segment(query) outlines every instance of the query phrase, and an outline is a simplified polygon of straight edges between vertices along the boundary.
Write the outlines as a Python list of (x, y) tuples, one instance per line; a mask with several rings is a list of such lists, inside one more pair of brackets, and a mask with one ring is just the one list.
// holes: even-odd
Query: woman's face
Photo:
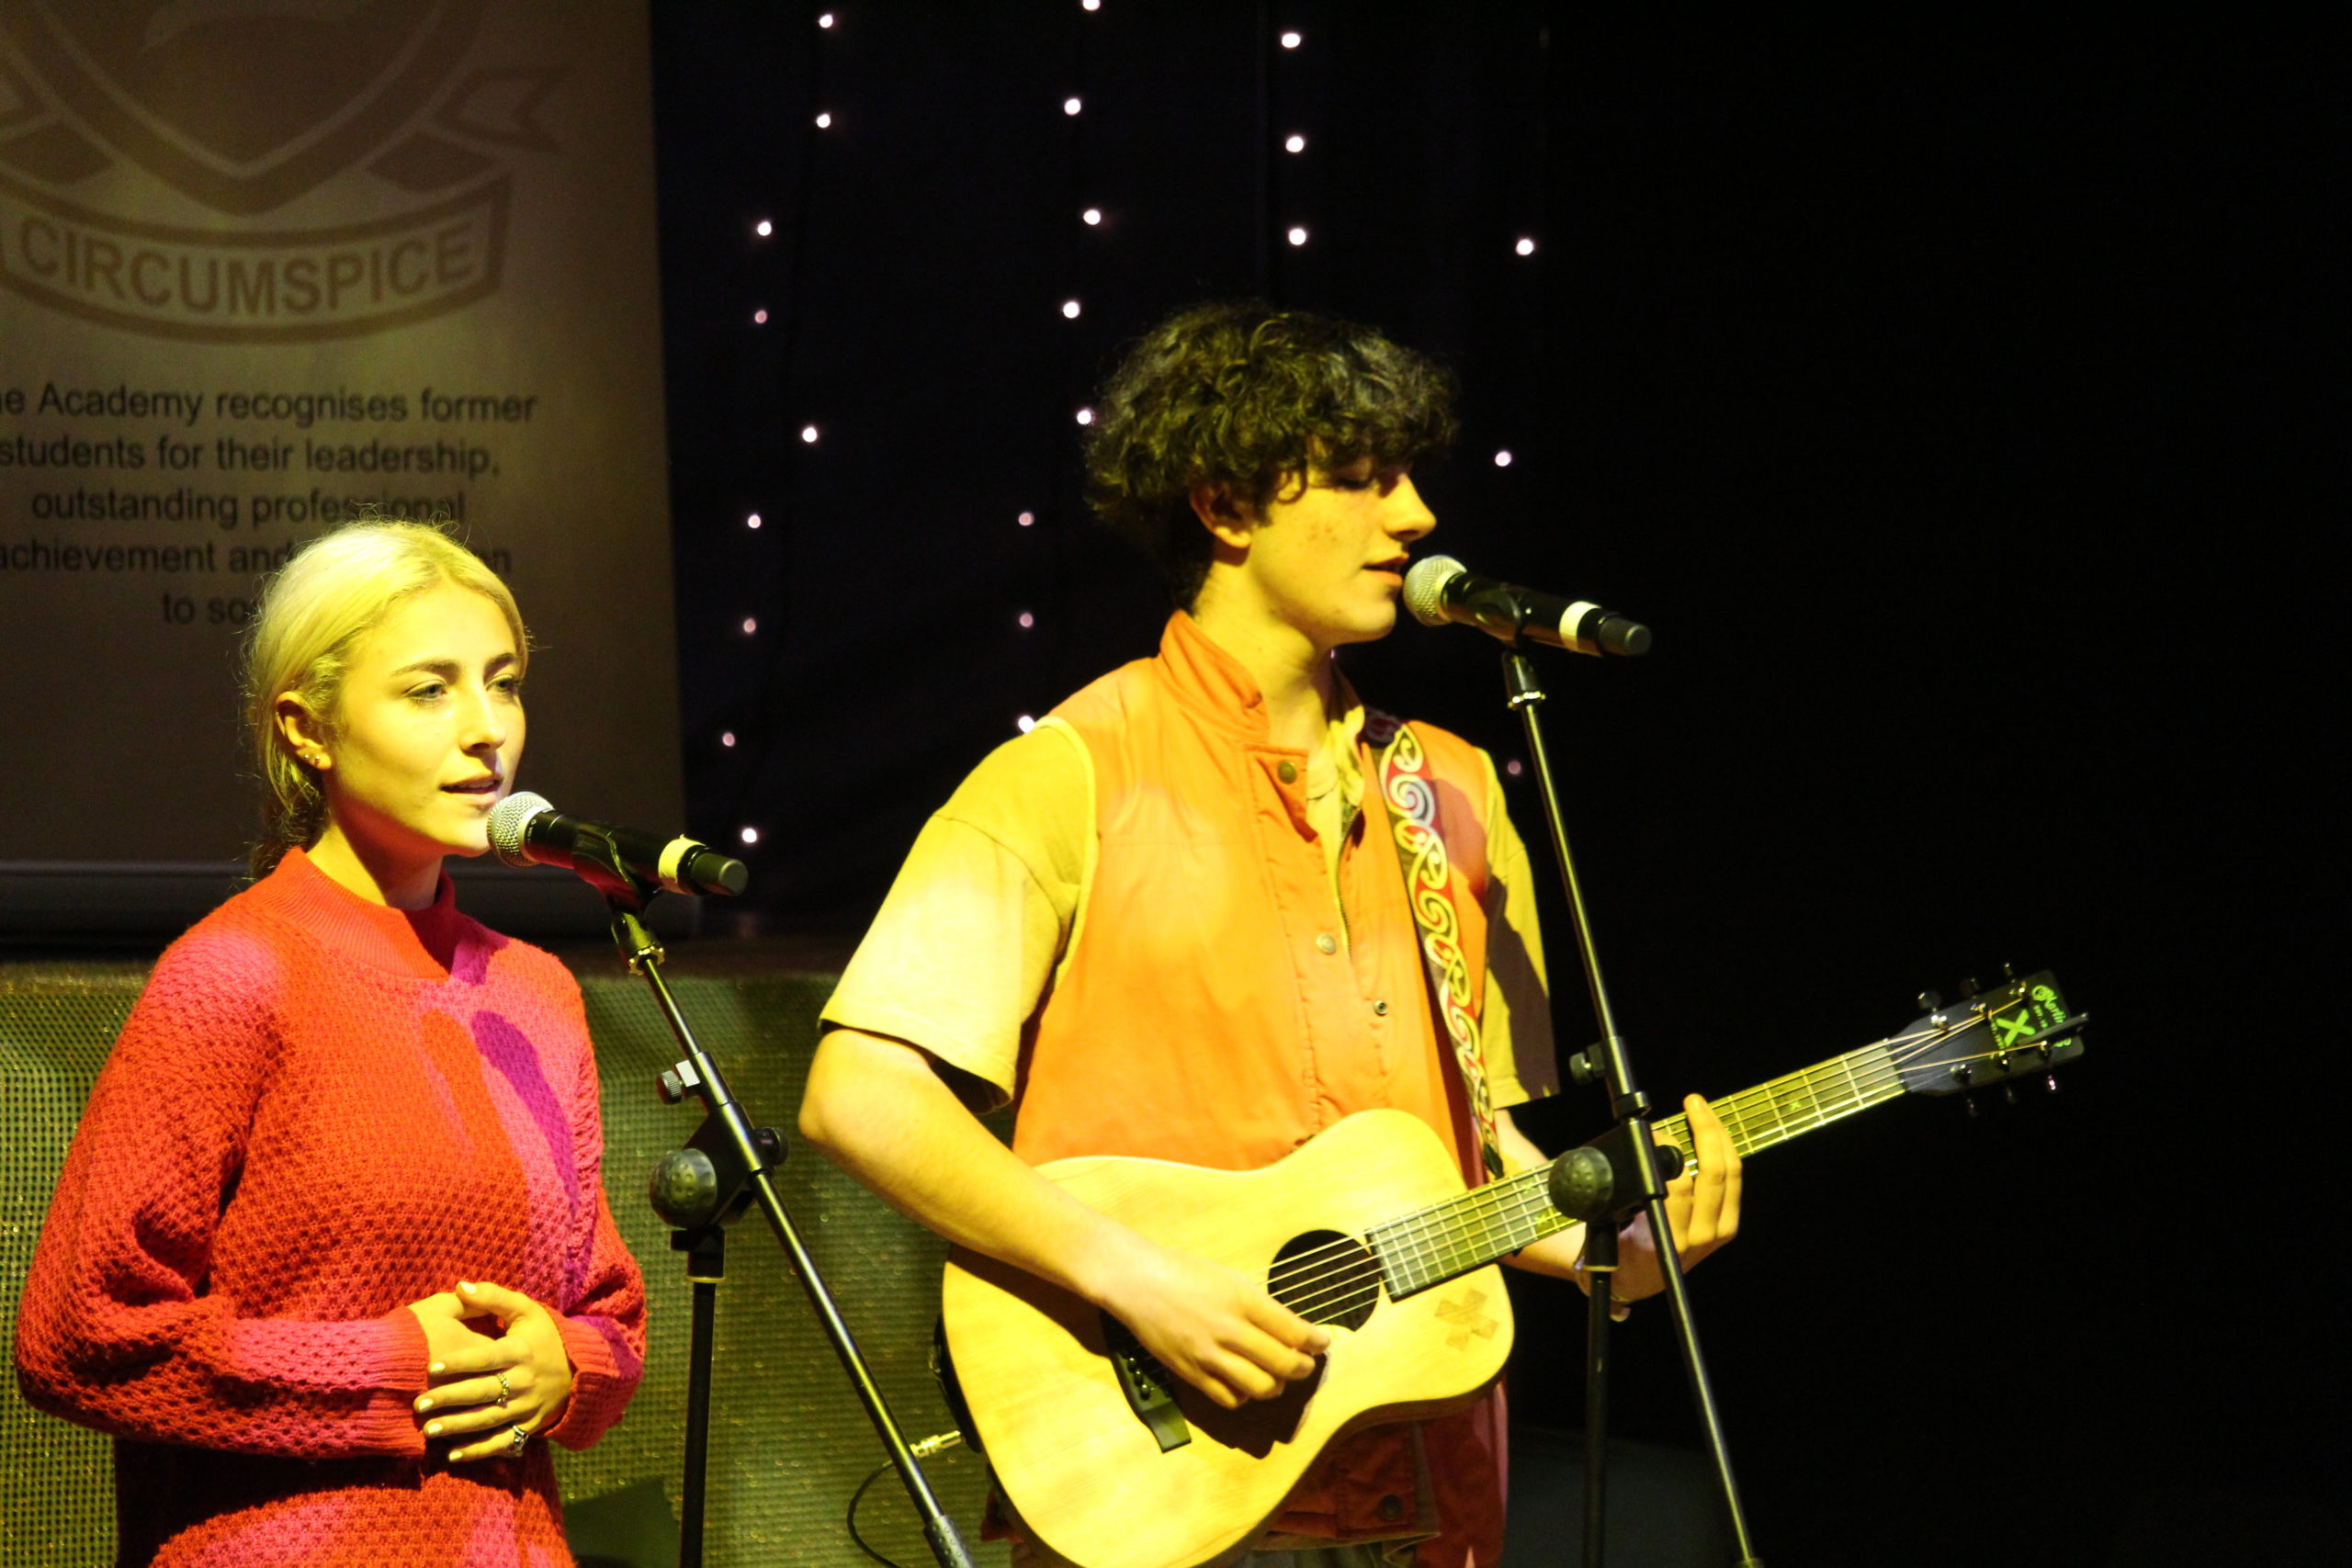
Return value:
[(327, 759), (322, 773), (329, 823), (317, 852), (333, 855), (345, 847), (369, 869), (385, 891), (423, 878), (428, 895), (445, 854), (480, 855), (488, 848), (487, 818), (511, 787), (525, 743), (520, 649), (496, 603), (470, 590), (446, 582), (406, 599), (355, 644), (327, 735), (295, 736), (297, 750)]

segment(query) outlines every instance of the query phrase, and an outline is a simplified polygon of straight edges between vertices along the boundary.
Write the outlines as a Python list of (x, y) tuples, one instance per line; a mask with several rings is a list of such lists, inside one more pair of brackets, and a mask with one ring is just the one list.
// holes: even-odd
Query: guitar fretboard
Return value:
[[(1548, 1167), (1496, 1181), (1372, 1229), (1365, 1239), (1378, 1257), (1390, 1297), (1406, 1297), (1502, 1258), (1571, 1224), (1550, 1201)], [(1881, 1042), (1779, 1077), (1716, 1101), (1715, 1108), (1743, 1157), (1902, 1095), (1905, 1090), (1886, 1042)], [(1687, 1115), (1679, 1114), (1653, 1124), (1689, 1156), (1691, 1142)]]

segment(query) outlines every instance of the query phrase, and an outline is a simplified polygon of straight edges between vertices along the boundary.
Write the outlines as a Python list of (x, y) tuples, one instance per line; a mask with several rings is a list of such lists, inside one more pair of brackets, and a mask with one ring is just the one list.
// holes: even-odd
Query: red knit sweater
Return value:
[(410, 1404), (426, 1385), (426, 1342), (406, 1303), (487, 1279), (529, 1295), (557, 1312), (576, 1381), (553, 1440), (585, 1448), (618, 1419), (641, 1373), (643, 1283), (601, 1197), (598, 1079), (576, 984), (552, 957), (458, 915), (446, 877), (432, 908), (413, 915), (368, 904), (335, 885), (296, 851), (268, 877), (212, 912), (164, 954), (98, 1077), (45, 1224), (21, 1304), (15, 1359), (26, 1398), (46, 1410), (114, 1435), (121, 1562), (187, 1564), (568, 1564), (552, 1465), (543, 1442), (515, 1459), (448, 1465), (443, 1439), (428, 1448)]

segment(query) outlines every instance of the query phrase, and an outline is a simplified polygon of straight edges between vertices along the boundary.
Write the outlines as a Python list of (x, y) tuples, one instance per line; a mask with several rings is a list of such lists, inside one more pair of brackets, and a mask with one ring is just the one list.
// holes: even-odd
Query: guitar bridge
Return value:
[(1148, 1351), (1123, 1323), (1105, 1313), (1101, 1318), (1106, 1350), (1123, 1392), (1136, 1418), (1151, 1432), (1162, 1453), (1190, 1444), (1193, 1439), (1192, 1429), (1174, 1399), (1174, 1376)]

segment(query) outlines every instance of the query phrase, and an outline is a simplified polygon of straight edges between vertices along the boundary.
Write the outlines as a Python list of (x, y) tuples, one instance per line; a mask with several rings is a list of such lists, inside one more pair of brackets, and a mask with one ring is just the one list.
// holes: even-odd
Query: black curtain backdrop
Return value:
[[(1745, 1236), (1694, 1278), (1758, 1540), (1770, 1561), (1827, 1564), (2279, 1561), (2338, 1525), (2332, 1062), (2334, 820), (2321, 739), (2342, 711), (2317, 533), (2340, 522), (2340, 342), (2321, 312), (2325, 215), (2341, 186), (2313, 33), (2053, 28), (1952, 17), (1624, 32), (1565, 6), (1039, 4), (753, 8), (674, 3), (654, 8), (684, 705), (693, 829), (718, 842), (756, 828), (757, 909), (775, 928), (855, 934), (925, 815), (1016, 721), (1154, 641), (1164, 604), (1141, 569), (1085, 523), (1075, 486), (1076, 412), (1123, 342), (1178, 304), (1245, 291), (1371, 320), (1460, 368), (1467, 429), (1458, 457), (1426, 479), (1443, 548), (1487, 570), (1621, 605), (1656, 628), (1643, 663), (1548, 662), (1572, 824), (1622, 1019), (1653, 1095), (1731, 1090), (1862, 1043), (1909, 1020), (1919, 989), (2050, 965), (2098, 1025), (2062, 1092), (1967, 1118), (1950, 1101), (1899, 1103), (1758, 1159)], [(1347, 660), (1369, 695), (1521, 755), (1485, 639), (1411, 626)], [(1519, 1280), (1518, 1416), (1576, 1423), (1580, 1297)], [(1662, 1314), (1620, 1335), (1620, 1429), (1686, 1443), (1695, 1429)], [(1557, 905), (1550, 945), (1563, 1042), (1590, 1032)], [(1555, 1145), (1594, 1131), (1602, 1108), (1581, 1091), (1526, 1116)]]

